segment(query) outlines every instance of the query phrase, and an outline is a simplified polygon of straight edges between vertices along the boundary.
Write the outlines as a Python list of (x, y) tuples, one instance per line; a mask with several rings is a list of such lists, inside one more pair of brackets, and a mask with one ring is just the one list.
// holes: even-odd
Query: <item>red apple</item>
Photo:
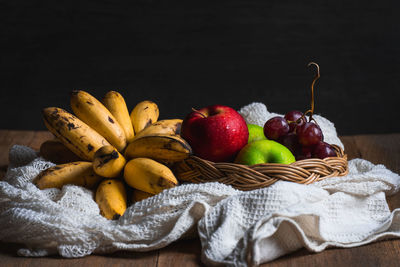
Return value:
[(193, 110), (183, 121), (181, 129), (181, 135), (191, 146), (195, 155), (214, 162), (228, 162), (233, 160), (238, 152), (247, 144), (249, 134), (247, 125), (243, 117), (236, 111), (228, 106), (218, 105), (213, 105), (197, 110)]

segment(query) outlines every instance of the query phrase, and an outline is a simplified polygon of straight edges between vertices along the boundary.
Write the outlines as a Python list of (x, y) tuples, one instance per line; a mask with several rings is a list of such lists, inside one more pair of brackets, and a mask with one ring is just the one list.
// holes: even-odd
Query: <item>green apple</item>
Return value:
[(295, 158), (289, 149), (279, 143), (272, 140), (259, 140), (248, 144), (240, 151), (235, 160), (235, 163), (247, 165), (252, 165), (264, 163), (272, 163), (289, 164), (295, 162)]
[(260, 140), (265, 140), (266, 138), (264, 134), (264, 132), (263, 127), (253, 124), (247, 124), (248, 129), (249, 133), (248, 143), (249, 143)]

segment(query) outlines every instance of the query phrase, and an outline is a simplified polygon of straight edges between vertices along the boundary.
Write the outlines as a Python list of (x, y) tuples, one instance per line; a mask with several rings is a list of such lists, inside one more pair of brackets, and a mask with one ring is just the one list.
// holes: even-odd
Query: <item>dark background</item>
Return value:
[(41, 120), (41, 107), (57, 106), (69, 109), (69, 92), (74, 89), (84, 89), (100, 99), (108, 90), (117, 90), (124, 95), (131, 110), (138, 101), (149, 99), (157, 102), (160, 108), (160, 118), (184, 117), (192, 107), (198, 108), (217, 103), (231, 106), (237, 109), (253, 101), (264, 102), (270, 111), (282, 113), (294, 109), (307, 110), (309, 106), (310, 86), (315, 71), (307, 66), (308, 61), (316, 61), (321, 66), (321, 77), (316, 88), (316, 112), (333, 120), (340, 135), (354, 134), (399, 132), (400, 39), (399, 2), (381, 1), (285, 1), (257, 0), (209, 1), (205, 0), (163, 1), (22, 1), (0, 1), (0, 109), (2, 129), (45, 129)]

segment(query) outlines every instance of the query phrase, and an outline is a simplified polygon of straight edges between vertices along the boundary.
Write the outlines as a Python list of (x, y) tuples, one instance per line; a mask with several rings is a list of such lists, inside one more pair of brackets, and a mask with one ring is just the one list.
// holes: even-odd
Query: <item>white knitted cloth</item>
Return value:
[[(303, 185), (287, 182), (278, 182), (267, 188), (246, 192), (242, 192), (220, 183), (192, 184), (182, 185), (130, 206), (119, 220), (111, 221), (102, 217), (90, 191), (78, 186), (64, 186), (62, 190), (54, 189), (39, 190), (30, 182), (40, 171), (54, 165), (38, 157), (35, 151), (25, 146), (14, 146), (10, 152), (10, 165), (4, 181), (0, 181), (0, 241), (19, 242), (25, 246), (17, 252), (23, 256), (44, 256), (57, 253), (64, 257), (80, 257), (94, 253), (109, 253), (117, 250), (146, 251), (162, 248), (176, 240), (198, 234), (202, 244), (202, 261), (208, 265), (252, 266), (266, 262), (303, 247), (316, 252), (321, 251), (330, 246), (345, 247), (357, 246), (385, 238), (400, 237), (400, 208), (390, 212), (384, 195), (398, 192), (400, 181), (400, 176), (379, 165), (360, 159), (355, 159), (349, 162), (350, 173), (344, 177), (332, 178), (310, 185)], [(239, 110), (248, 122), (261, 125), (274, 114), (268, 112), (264, 104), (254, 103)], [(328, 142), (342, 145), (336, 134), (333, 124), (319, 116), (315, 116)]]

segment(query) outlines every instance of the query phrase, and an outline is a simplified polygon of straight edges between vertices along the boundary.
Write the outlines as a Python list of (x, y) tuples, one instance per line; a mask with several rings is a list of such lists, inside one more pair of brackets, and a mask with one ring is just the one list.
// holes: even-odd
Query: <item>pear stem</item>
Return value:
[(200, 115), (204, 118), (207, 118), (207, 116), (203, 113), (199, 111), (192, 107), (192, 111), (199, 114)]

